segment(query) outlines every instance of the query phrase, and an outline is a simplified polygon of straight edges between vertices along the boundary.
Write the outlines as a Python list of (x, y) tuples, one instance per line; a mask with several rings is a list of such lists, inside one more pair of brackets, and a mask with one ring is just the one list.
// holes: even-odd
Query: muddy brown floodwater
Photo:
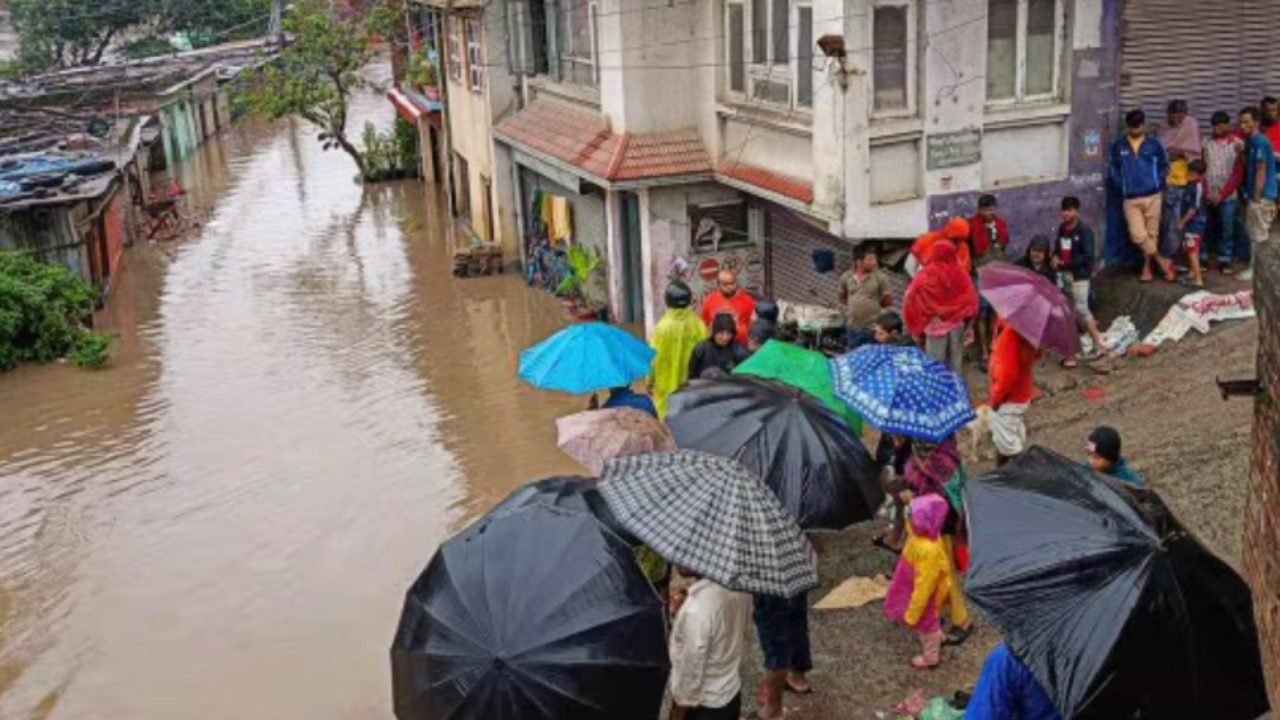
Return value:
[[(524, 481), (578, 469), (555, 449), (553, 420), (582, 406), (579, 399), (533, 390), (516, 380), (517, 351), (556, 330), (564, 315), (550, 297), (526, 289), (517, 277), (453, 280), (441, 202), (417, 182), (361, 190), (344, 155), (322, 152), (308, 128), (286, 124), (240, 130), (203, 150), (182, 168), (183, 182), (204, 226), (180, 242), (131, 248), (102, 322), (121, 335), (112, 369), (93, 374), (61, 366), (27, 367), (0, 377), (0, 718), (127, 720), (347, 720), (390, 717), (389, 647), (404, 591), (443, 538)], [(390, 119), (385, 100), (363, 98), (359, 118)]]

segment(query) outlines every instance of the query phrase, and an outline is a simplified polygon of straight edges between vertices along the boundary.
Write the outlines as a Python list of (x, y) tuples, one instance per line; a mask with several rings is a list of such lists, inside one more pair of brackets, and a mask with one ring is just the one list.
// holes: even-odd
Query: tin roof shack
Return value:
[(41, 261), (63, 265), (106, 294), (120, 264), (126, 237), (126, 217), (130, 208), (122, 179), (115, 162), (95, 154), (47, 152), (18, 158), (0, 159), (0, 250), (30, 251)]

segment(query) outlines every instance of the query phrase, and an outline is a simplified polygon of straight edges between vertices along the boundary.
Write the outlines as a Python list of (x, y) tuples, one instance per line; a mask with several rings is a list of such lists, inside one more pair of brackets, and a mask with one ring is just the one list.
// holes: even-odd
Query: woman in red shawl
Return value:
[(945, 364), (958, 374), (962, 372), (962, 361), (969, 321), (976, 317), (979, 308), (978, 295), (971, 278), (959, 264), (955, 245), (946, 241), (938, 241), (932, 248), (929, 262), (912, 281), (906, 292), (903, 308), (904, 321), (910, 334), (916, 337), (925, 336), (925, 352), (931, 357)]

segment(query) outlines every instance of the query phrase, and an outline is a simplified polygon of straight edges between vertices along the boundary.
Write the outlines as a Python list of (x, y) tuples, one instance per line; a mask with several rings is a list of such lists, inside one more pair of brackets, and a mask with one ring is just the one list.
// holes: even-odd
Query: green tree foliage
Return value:
[(90, 4), (77, 0), (12, 0), (10, 9), (20, 42), (20, 60), (26, 69), (33, 71), (98, 64), (113, 41), (128, 29), (153, 18), (153, 0), (97, 0)]
[(20, 40), (19, 68), (27, 73), (99, 64), (111, 47), (131, 34), (135, 38), (128, 44), (136, 57), (163, 53), (164, 36), (171, 33), (186, 33), (200, 44), (210, 44), (261, 35), (266, 28), (272, 0), (94, 0), (11, 0), (12, 17)]
[(339, 149), (348, 154), (356, 164), (363, 179), (371, 176), (363, 151), (348, 137), (349, 105), (352, 94), (367, 83), (359, 72), (377, 55), (375, 41), (386, 34), (395, 17), (383, 7), (374, 7), (361, 14), (347, 15), (336, 12), (326, 0), (299, 0), (292, 5), (283, 25), (290, 41), (271, 64), (264, 67), (259, 77), (245, 85), (237, 99), (239, 106), (248, 112), (274, 120), (290, 116), (299, 117), (321, 130), (318, 137), (326, 149)]
[(28, 253), (0, 252), (0, 372), (10, 370), (21, 362), (45, 363), (70, 356), (74, 364), (85, 367), (101, 367), (108, 362), (108, 349), (113, 337), (88, 331), (87, 326), (97, 294), (93, 288), (64, 268), (38, 262)]

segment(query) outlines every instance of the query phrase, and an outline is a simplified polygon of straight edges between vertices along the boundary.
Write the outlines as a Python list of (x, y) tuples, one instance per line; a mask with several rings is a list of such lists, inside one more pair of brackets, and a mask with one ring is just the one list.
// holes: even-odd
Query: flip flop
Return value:
[(790, 679), (787, 679), (784, 684), (784, 691), (797, 695), (811, 695), (815, 693), (811, 685), (802, 689), (795, 686), (791, 683)]

